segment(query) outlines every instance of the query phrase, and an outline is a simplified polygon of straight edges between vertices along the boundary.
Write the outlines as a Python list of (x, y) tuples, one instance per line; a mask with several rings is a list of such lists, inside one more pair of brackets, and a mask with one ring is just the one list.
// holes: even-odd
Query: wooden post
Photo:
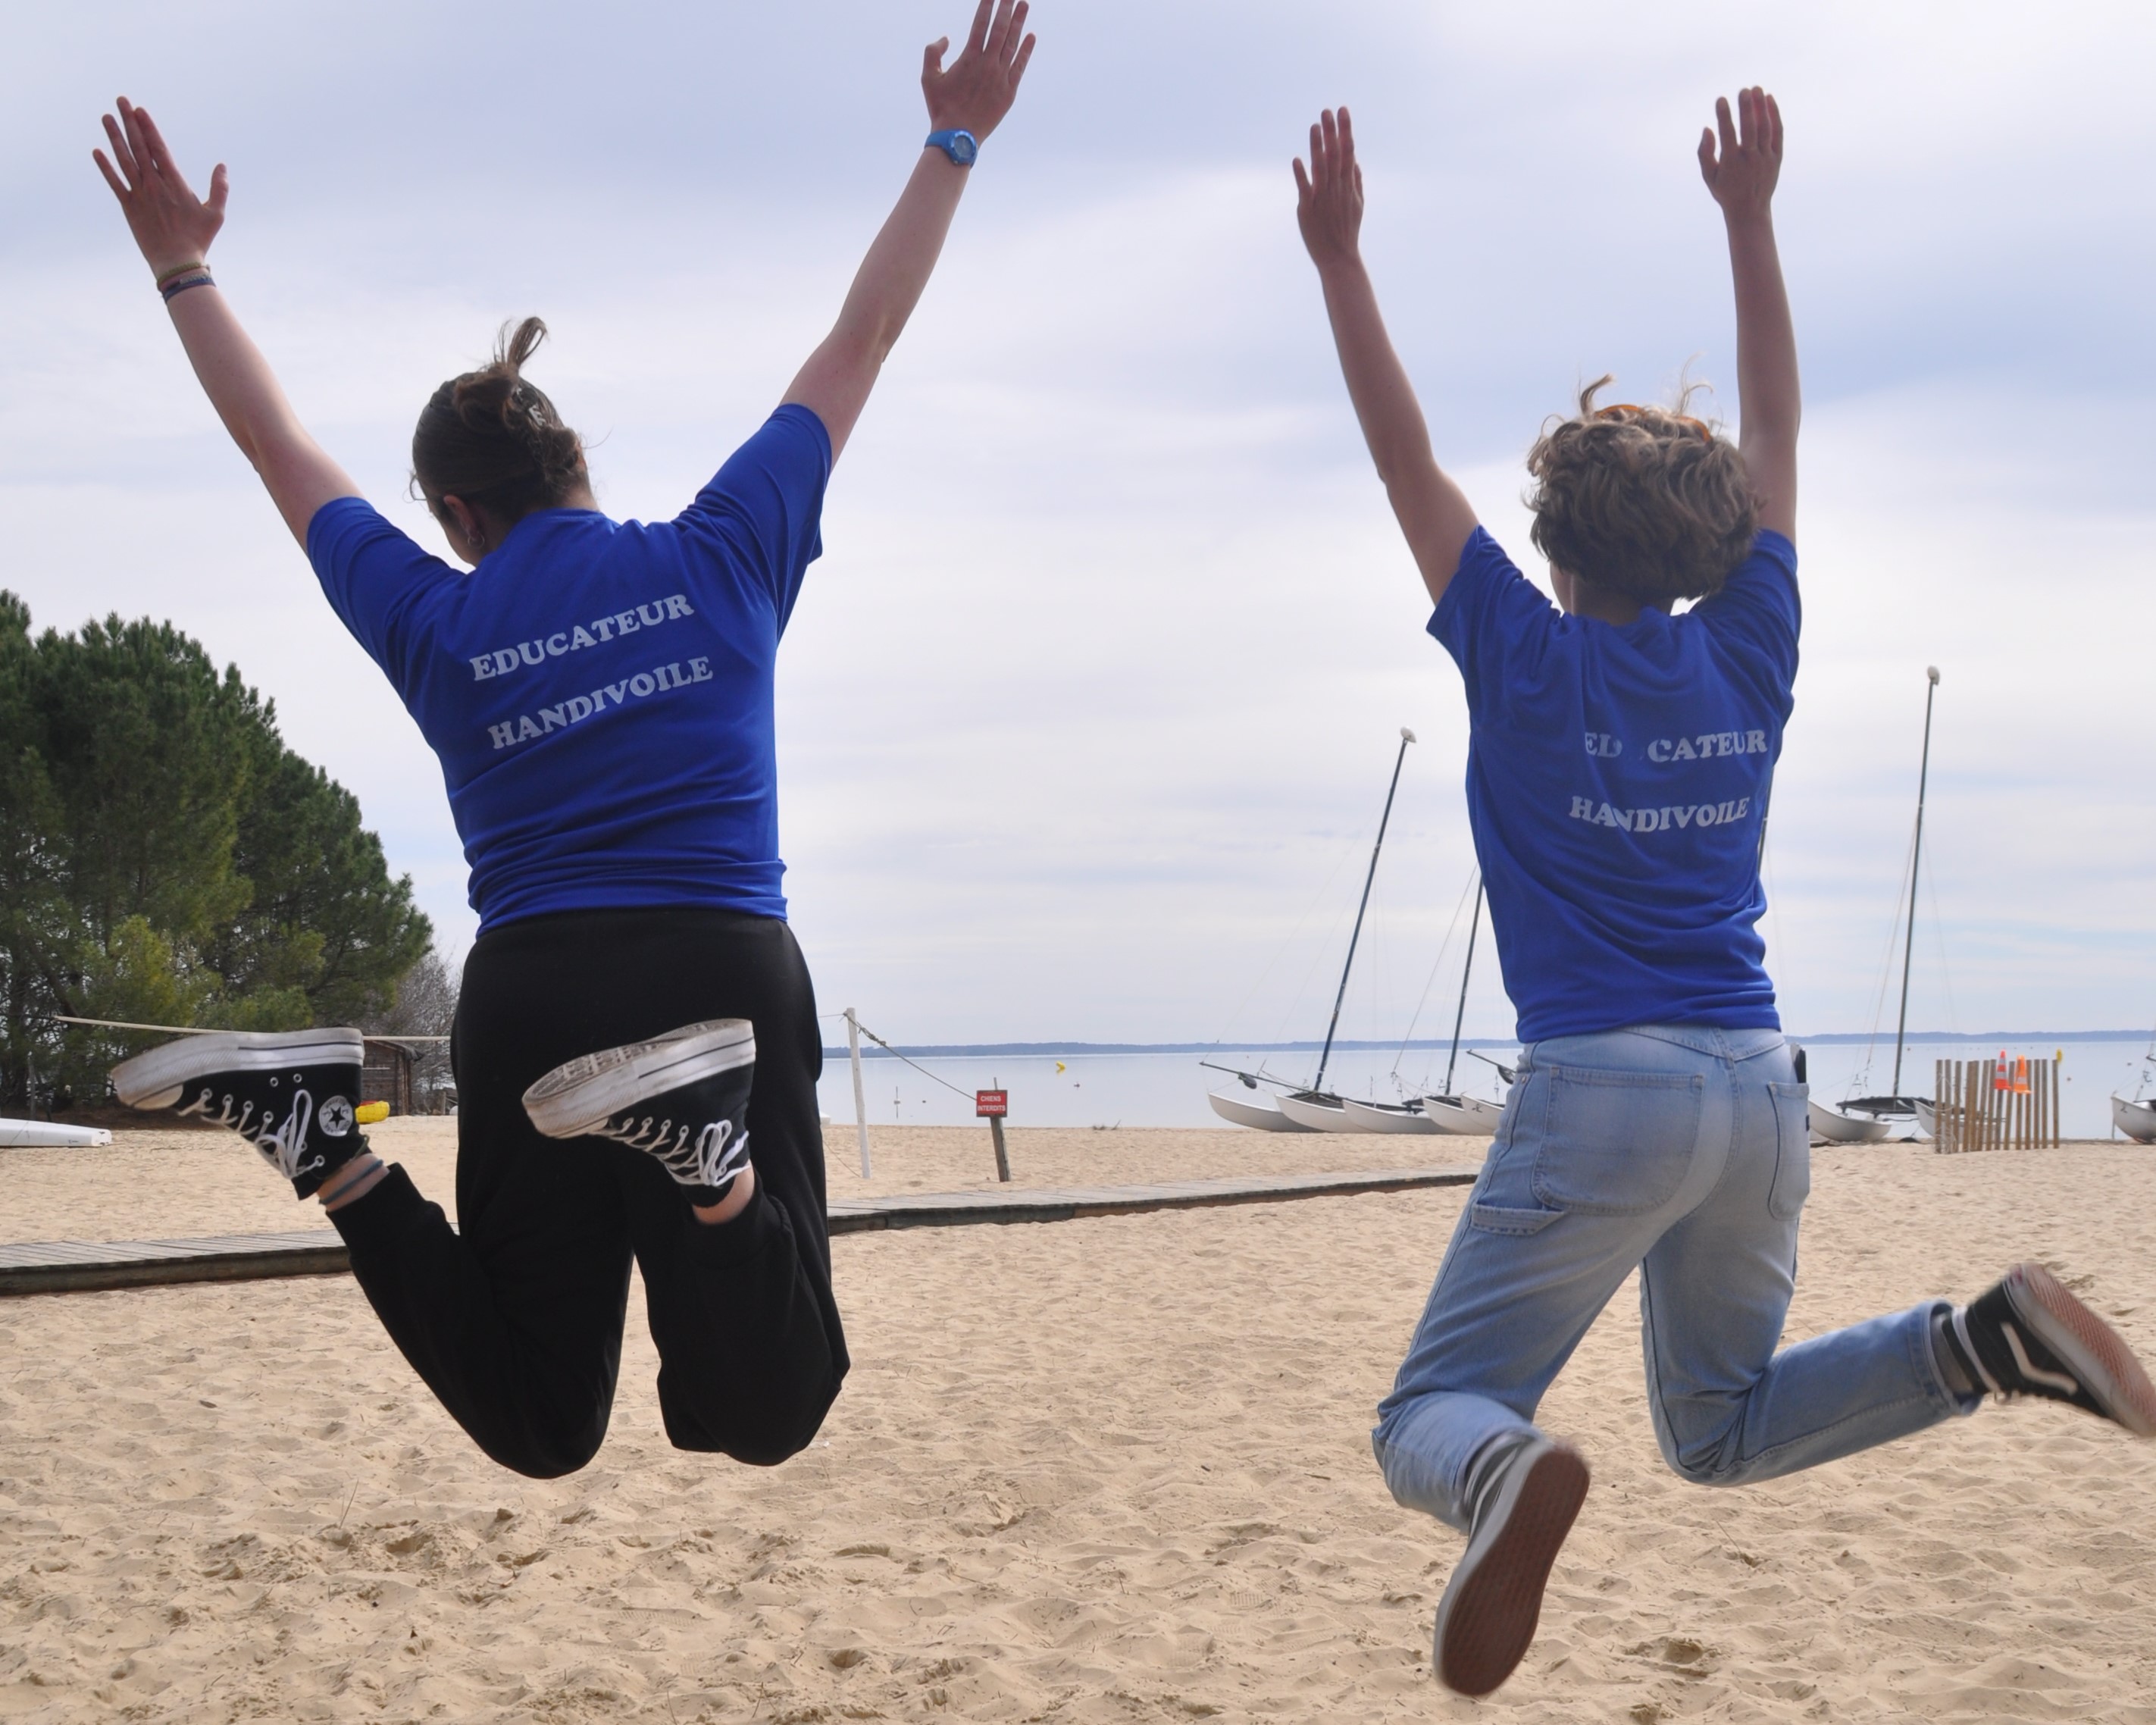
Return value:
[(1004, 1119), (1008, 1111), (1008, 1092), (999, 1087), (976, 1092), (976, 1117), (985, 1117), (988, 1120), (999, 1183), (1008, 1183), (1011, 1178), (1004, 1132)]
[(860, 1173), (865, 1179), (871, 1177), (870, 1145), (865, 1113), (865, 1096), (860, 1049), (860, 1029), (855, 1009), (850, 1007), (843, 1013), (848, 1026), (849, 1048), (852, 1085), (856, 1109)]

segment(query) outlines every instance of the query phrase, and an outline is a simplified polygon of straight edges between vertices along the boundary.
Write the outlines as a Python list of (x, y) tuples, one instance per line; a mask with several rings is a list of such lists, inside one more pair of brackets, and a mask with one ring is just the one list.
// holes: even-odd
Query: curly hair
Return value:
[(1527, 465), (1534, 481), (1524, 501), (1533, 512), (1532, 541), (1555, 567), (1644, 603), (1662, 605), (1715, 593), (1749, 552), (1757, 526), (1757, 505), (1735, 445), (1682, 411), (1697, 386), (1686, 387), (1676, 408), (1624, 405), (1596, 409), (1594, 398), (1612, 378), (1606, 375), (1582, 389), (1577, 415), (1548, 425), (1529, 453)]
[(548, 395), (523, 378), (521, 369), (547, 333), (541, 318), (527, 316), (513, 330), (506, 323), (499, 334), (493, 362), (444, 382), (431, 397), (419, 417), (412, 445), (413, 482), (437, 511), (442, 496), (451, 495), (512, 523), (533, 511), (558, 506), (585, 475), (583, 444), (576, 433), (564, 424)]

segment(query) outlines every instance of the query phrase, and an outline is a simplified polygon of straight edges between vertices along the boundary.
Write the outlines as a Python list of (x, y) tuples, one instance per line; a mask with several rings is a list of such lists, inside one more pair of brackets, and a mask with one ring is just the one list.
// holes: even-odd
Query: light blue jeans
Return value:
[(1649, 1025), (1528, 1045), (1484, 1168), (1463, 1210), (1412, 1343), (1373, 1434), (1374, 1452), (1395, 1499), (1464, 1529), (1463, 1493), (1471, 1462), (1492, 1437), (1527, 1430), (1540, 1399), (1627, 1274), (1640, 1270), (1642, 1343), (1653, 1426), (1669, 1466), (1697, 1484), (1738, 1485), (1798, 1471), (1902, 1436), (1978, 1406), (1979, 1397), (1957, 1398), (1942, 1379), (1930, 1346), (1930, 1317), (1948, 1303), (1936, 1299), (1776, 1351), (1794, 1286), (1799, 1215), (1810, 1187), (1807, 1093), (1779, 1031)]

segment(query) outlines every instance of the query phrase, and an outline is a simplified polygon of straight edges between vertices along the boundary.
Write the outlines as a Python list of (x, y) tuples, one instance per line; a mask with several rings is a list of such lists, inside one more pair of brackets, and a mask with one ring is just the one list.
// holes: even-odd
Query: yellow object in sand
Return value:
[(362, 1126), (376, 1124), (389, 1117), (391, 1111), (390, 1106), (387, 1101), (375, 1101), (360, 1104), (355, 1111), (354, 1119)]

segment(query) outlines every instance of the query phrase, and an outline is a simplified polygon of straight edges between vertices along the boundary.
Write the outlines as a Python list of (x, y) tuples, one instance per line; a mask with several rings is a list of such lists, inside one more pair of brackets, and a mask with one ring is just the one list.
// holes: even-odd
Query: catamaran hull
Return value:
[(1933, 1102), (1921, 1098), (1913, 1100), (1912, 1105), (1919, 1136), (1927, 1140), (1937, 1139), (1937, 1109)]
[(1438, 1130), (1449, 1134), (1479, 1137), (1494, 1136), (1503, 1115), (1503, 1105), (1476, 1097), (1429, 1096), (1420, 1098), (1417, 1106)]
[(1366, 1129), (1350, 1120), (1342, 1104), (1337, 1099), (1319, 1100), (1311, 1097), (1289, 1095), (1280, 1097), (1281, 1110), (1288, 1117), (1309, 1130), (1335, 1132), (1358, 1132)]
[(1889, 1137), (1890, 1125), (1887, 1121), (1841, 1112), (1815, 1100), (1808, 1101), (1810, 1127), (1815, 1141), (1833, 1143), (1860, 1143), (1881, 1142)]
[(1261, 1092), (1250, 1091), (1241, 1094), (1209, 1091), (1209, 1100), (1215, 1112), (1229, 1122), (1258, 1130), (1281, 1132), (1296, 1132), (1309, 1129), (1286, 1117), (1272, 1097)]
[(1356, 1130), (1379, 1133), (1435, 1134), (1443, 1130), (1420, 1112), (1409, 1106), (1373, 1105), (1343, 1098), (1342, 1109)]
[(2156, 1102), (2131, 1101), (2114, 1095), (2112, 1098), (2113, 1121), (2118, 1129), (2130, 1139), (2140, 1143), (2156, 1143)]

